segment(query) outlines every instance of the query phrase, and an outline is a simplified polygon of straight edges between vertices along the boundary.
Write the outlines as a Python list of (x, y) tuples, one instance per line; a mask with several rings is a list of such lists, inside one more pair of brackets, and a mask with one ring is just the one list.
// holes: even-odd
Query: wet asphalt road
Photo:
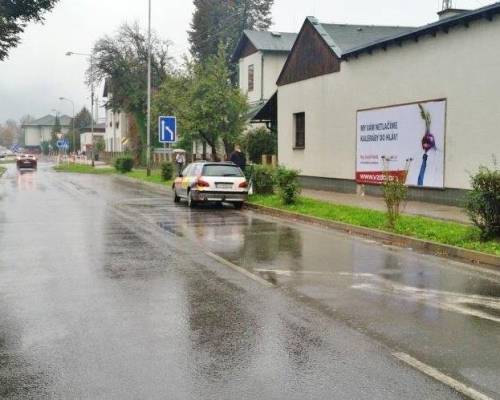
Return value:
[[(493, 398), (500, 400), (500, 274), (384, 246), (342, 234), (301, 224), (286, 223), (249, 212), (237, 212), (231, 209), (205, 208), (192, 211), (183, 205), (176, 206), (164, 191), (106, 176), (54, 174), (46, 164), (38, 172), (20, 174), (12, 167), (0, 181), (0, 399), (460, 399), (465, 397), (397, 360), (392, 353), (404, 352)], [(220, 257), (275, 285), (270, 288), (216, 260)]]

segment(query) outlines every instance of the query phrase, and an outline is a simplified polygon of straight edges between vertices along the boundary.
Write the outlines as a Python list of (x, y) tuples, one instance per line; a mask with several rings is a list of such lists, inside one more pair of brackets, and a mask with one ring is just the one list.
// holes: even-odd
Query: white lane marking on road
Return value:
[(231, 262), (211, 252), (207, 251), (204, 253), (211, 258), (225, 265), (234, 270), (235, 270), (267, 287), (273, 288), (276, 286), (266, 280)]
[(450, 387), (473, 400), (493, 400), (493, 399), (474, 389), (448, 376), (436, 369), (416, 359), (405, 353), (400, 352), (392, 354), (394, 357), (438, 381)]
[(500, 318), (496, 315), (500, 309), (500, 297), (495, 297), (452, 292), (427, 288), (420, 288), (404, 285), (400, 283), (371, 274), (343, 273), (339, 275), (350, 276), (359, 280), (361, 282), (351, 285), (351, 289), (368, 291), (380, 295), (387, 295), (401, 298), (419, 303), (423, 303), (428, 306), (476, 317), (500, 323)]

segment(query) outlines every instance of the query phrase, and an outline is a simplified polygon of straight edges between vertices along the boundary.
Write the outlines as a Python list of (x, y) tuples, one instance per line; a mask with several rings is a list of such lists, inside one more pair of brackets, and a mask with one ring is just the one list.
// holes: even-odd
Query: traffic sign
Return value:
[(61, 139), (56, 142), (57, 147), (62, 150), (67, 150), (69, 147), (69, 141), (66, 139)]
[(159, 139), (160, 143), (175, 143), (177, 140), (177, 122), (176, 117), (172, 116), (159, 116)]

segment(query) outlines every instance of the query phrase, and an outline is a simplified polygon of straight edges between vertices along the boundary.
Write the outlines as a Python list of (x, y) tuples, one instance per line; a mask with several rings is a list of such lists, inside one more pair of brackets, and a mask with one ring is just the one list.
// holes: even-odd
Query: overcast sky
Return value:
[[(39, 118), (55, 110), (71, 115), (71, 105), (57, 100), (62, 96), (74, 99), (77, 110), (90, 102), (87, 88), (83, 83), (86, 61), (84, 57), (66, 57), (65, 52), (70, 51), (89, 53), (93, 43), (104, 34), (112, 34), (121, 23), (137, 21), (145, 27), (147, 20), (147, 0), (60, 0), (52, 13), (48, 14), (44, 25), (30, 25), (24, 34), (22, 45), (11, 51), (9, 59), (0, 63), (0, 122), (10, 118), (18, 119), (27, 113)], [(276, 0), (273, 12), (274, 30), (293, 32), (298, 31), (306, 16), (313, 15), (324, 22), (419, 26), (434, 21), (442, 0)], [(192, 0), (153, 0), (153, 27), (163, 38), (171, 40), (174, 44), (171, 55), (178, 57), (188, 50), (187, 34), (193, 10)], [(495, 2), (484, 0), (456, 0), (454, 6), (464, 8), (476, 8)]]

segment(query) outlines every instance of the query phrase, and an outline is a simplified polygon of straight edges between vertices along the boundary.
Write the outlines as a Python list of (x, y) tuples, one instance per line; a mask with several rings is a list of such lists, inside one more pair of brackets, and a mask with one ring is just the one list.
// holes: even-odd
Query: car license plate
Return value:
[(231, 189), (233, 188), (233, 184), (231, 183), (216, 183), (216, 188), (223, 189)]

